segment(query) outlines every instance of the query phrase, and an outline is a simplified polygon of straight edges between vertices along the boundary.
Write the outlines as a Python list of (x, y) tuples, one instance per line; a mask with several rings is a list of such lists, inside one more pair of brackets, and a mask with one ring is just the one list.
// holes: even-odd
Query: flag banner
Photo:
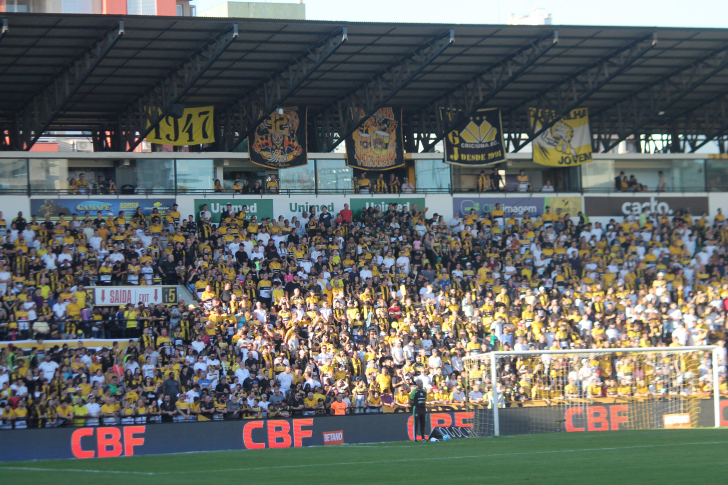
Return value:
[(445, 140), (446, 163), (467, 166), (482, 166), (500, 162), (506, 159), (505, 153), (500, 109), (483, 109), (476, 112), (466, 120), (456, 129), (450, 132)]
[(250, 160), (254, 163), (272, 169), (285, 169), (307, 165), (307, 141), (306, 137), (307, 107), (287, 107), (282, 109), (282, 114), (276, 111), (263, 121), (249, 137), (248, 142)]
[(347, 163), (349, 167), (365, 170), (389, 170), (404, 166), (404, 158), (402, 128), (402, 108), (381, 108), (373, 116), (368, 119), (350, 136), (346, 140)]
[[(583, 164), (593, 161), (588, 112), (587, 108), (580, 108), (571, 111), (568, 115), (562, 118), (536, 138), (533, 142), (533, 161), (538, 164), (557, 167), (574, 166)], [(534, 132), (541, 129), (541, 119), (551, 119), (554, 113), (549, 114), (535, 108), (529, 108), (529, 117), (532, 128)]]
[(214, 106), (208, 106), (197, 108), (185, 108), (183, 116), (179, 118), (172, 116), (167, 116), (161, 120), (147, 136), (146, 140), (151, 143), (179, 146), (206, 144), (213, 143), (215, 140), (213, 121), (214, 117)]

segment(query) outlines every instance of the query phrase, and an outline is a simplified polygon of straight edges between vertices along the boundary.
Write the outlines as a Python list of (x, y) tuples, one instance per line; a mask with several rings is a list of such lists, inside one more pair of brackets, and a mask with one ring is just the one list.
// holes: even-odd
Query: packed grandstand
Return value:
[[(369, 207), (355, 220), (347, 204), (342, 212), (305, 212), (301, 219), (258, 220), (244, 210), (224, 212), (219, 225), (210, 223), (208, 212), (182, 217), (175, 207), (167, 214), (120, 216), (84, 213), (43, 220), (20, 213), (9, 222), (0, 217), (7, 234), (2, 250), (0, 337), (12, 343), (2, 348), (0, 379), (3, 428), (229, 419), (257, 419), (289, 416), (392, 412), (410, 409), (409, 391), (419, 379), (427, 388), (429, 405), (493, 405), (492, 382), (483, 367), (465, 368), (463, 357), (493, 350), (508, 351), (666, 347), (719, 344), (720, 393), (726, 396), (726, 255), (728, 227), (722, 214), (710, 221), (705, 215), (641, 213), (601, 226), (582, 213), (575, 218), (546, 210), (543, 216), (505, 214), (499, 209), (478, 216), (474, 211), (448, 219), (429, 208), (413, 205), (408, 212), (391, 203), (384, 211)], [(665, 356), (646, 362), (617, 354), (563, 357), (546, 363), (514, 358), (509, 372), (500, 374), (498, 405), (549, 404), (555, 399), (618, 397), (626, 399), (665, 399), (674, 379), (687, 379), (679, 392), (712, 395), (710, 351), (688, 363)], [(135, 304), (117, 307), (93, 307), (85, 289), (105, 285), (155, 285), (186, 284), (197, 299), (174, 306)], [(86, 345), (86, 338), (112, 339), (113, 344)], [(34, 339), (35, 343), (25, 350), (11, 342)], [(45, 340), (67, 340), (62, 346)]]

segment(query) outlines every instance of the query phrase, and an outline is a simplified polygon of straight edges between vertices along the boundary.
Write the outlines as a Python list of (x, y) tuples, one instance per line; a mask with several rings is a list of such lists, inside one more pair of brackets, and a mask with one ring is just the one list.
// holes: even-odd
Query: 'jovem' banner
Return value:
[[(593, 161), (588, 112), (587, 108), (579, 108), (572, 111), (567, 115), (560, 119), (536, 138), (533, 142), (533, 160), (536, 164), (558, 167), (581, 165)], [(544, 120), (552, 120), (555, 115), (552, 111), (529, 108), (529, 117), (533, 132), (538, 131), (545, 124)]]

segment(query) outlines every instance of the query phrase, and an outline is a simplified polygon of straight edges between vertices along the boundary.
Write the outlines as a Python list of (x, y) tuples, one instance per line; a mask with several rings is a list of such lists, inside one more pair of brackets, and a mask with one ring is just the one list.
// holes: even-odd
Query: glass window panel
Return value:
[(28, 179), (26, 159), (3, 159), (0, 163), (0, 189), (27, 189)]
[(223, 185), (226, 190), (232, 190), (236, 180), (239, 181), (243, 189), (242, 193), (249, 193), (249, 189), (255, 186), (255, 181), (259, 181), (263, 186), (266, 179), (266, 174), (265, 167), (257, 165), (248, 160), (232, 159), (223, 161)]
[(706, 163), (706, 168), (707, 190), (714, 191), (723, 191), (728, 190), (728, 160), (710, 159)]
[(705, 184), (706, 182), (705, 176), (705, 160), (672, 160), (672, 175), (673, 185), (678, 191), (699, 192), (706, 190)]
[(450, 165), (441, 160), (415, 160), (415, 179), (414, 184), (417, 190), (449, 190), (451, 181), (450, 170)]
[(317, 174), (317, 188), (321, 191), (353, 191), (352, 181), (353, 175), (353, 169), (347, 166), (345, 160), (339, 159), (322, 159), (316, 160)]
[(30, 159), (30, 182), (31, 190), (47, 190), (68, 189), (68, 160), (64, 159)]
[(177, 190), (181, 192), (192, 190), (208, 190), (213, 189), (214, 185), (215, 173), (214, 161), (211, 159), (176, 159), (177, 169)]
[(314, 192), (315, 188), (315, 180), (314, 163), (311, 159), (307, 165), (293, 168), (279, 170), (279, 185), (281, 191), (287, 190), (306, 191)]
[(610, 190), (614, 188), (614, 181), (616, 176), (614, 164), (614, 160), (595, 160), (593, 162), (581, 165), (582, 181), (582, 186), (585, 191), (596, 189)]
[[(455, 165), (452, 165), (452, 183), (454, 191), (459, 192), (476, 192), (478, 189), (477, 181), (481, 171), (483, 171), (489, 175), (493, 173), (493, 167), (471, 167)], [(506, 180), (506, 175), (505, 164), (500, 164), (496, 166), (499, 167), (498, 173), (500, 177), (500, 183), (499, 188), (502, 188)]]
[(140, 159), (136, 161), (136, 168), (137, 188), (148, 192), (161, 191), (174, 191), (174, 160)]
[[(701, 159), (697, 160), (683, 159), (664, 159), (620, 160), (615, 161), (612, 181), (609, 188), (614, 189), (614, 178), (623, 171), (628, 179), (634, 176), (637, 182), (647, 191), (656, 191), (660, 183), (659, 173), (663, 172), (666, 191), (705, 191), (705, 161)], [(581, 166), (586, 168), (601, 162), (599, 161)]]

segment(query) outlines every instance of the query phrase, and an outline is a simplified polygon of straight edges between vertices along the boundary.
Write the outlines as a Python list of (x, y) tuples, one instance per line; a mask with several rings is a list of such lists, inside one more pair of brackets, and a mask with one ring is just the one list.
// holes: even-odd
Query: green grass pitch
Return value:
[(287, 449), (215, 452), (84, 460), (61, 460), (0, 463), (0, 484), (58, 485), (92, 483), (176, 484), (222, 483), (303, 484), (353, 483), (420, 484), (472, 483), (595, 484), (662, 484), (723, 483), (728, 473), (728, 429), (657, 430), (579, 433), (560, 433), (494, 438), (464, 439), (433, 443), (408, 442)]

